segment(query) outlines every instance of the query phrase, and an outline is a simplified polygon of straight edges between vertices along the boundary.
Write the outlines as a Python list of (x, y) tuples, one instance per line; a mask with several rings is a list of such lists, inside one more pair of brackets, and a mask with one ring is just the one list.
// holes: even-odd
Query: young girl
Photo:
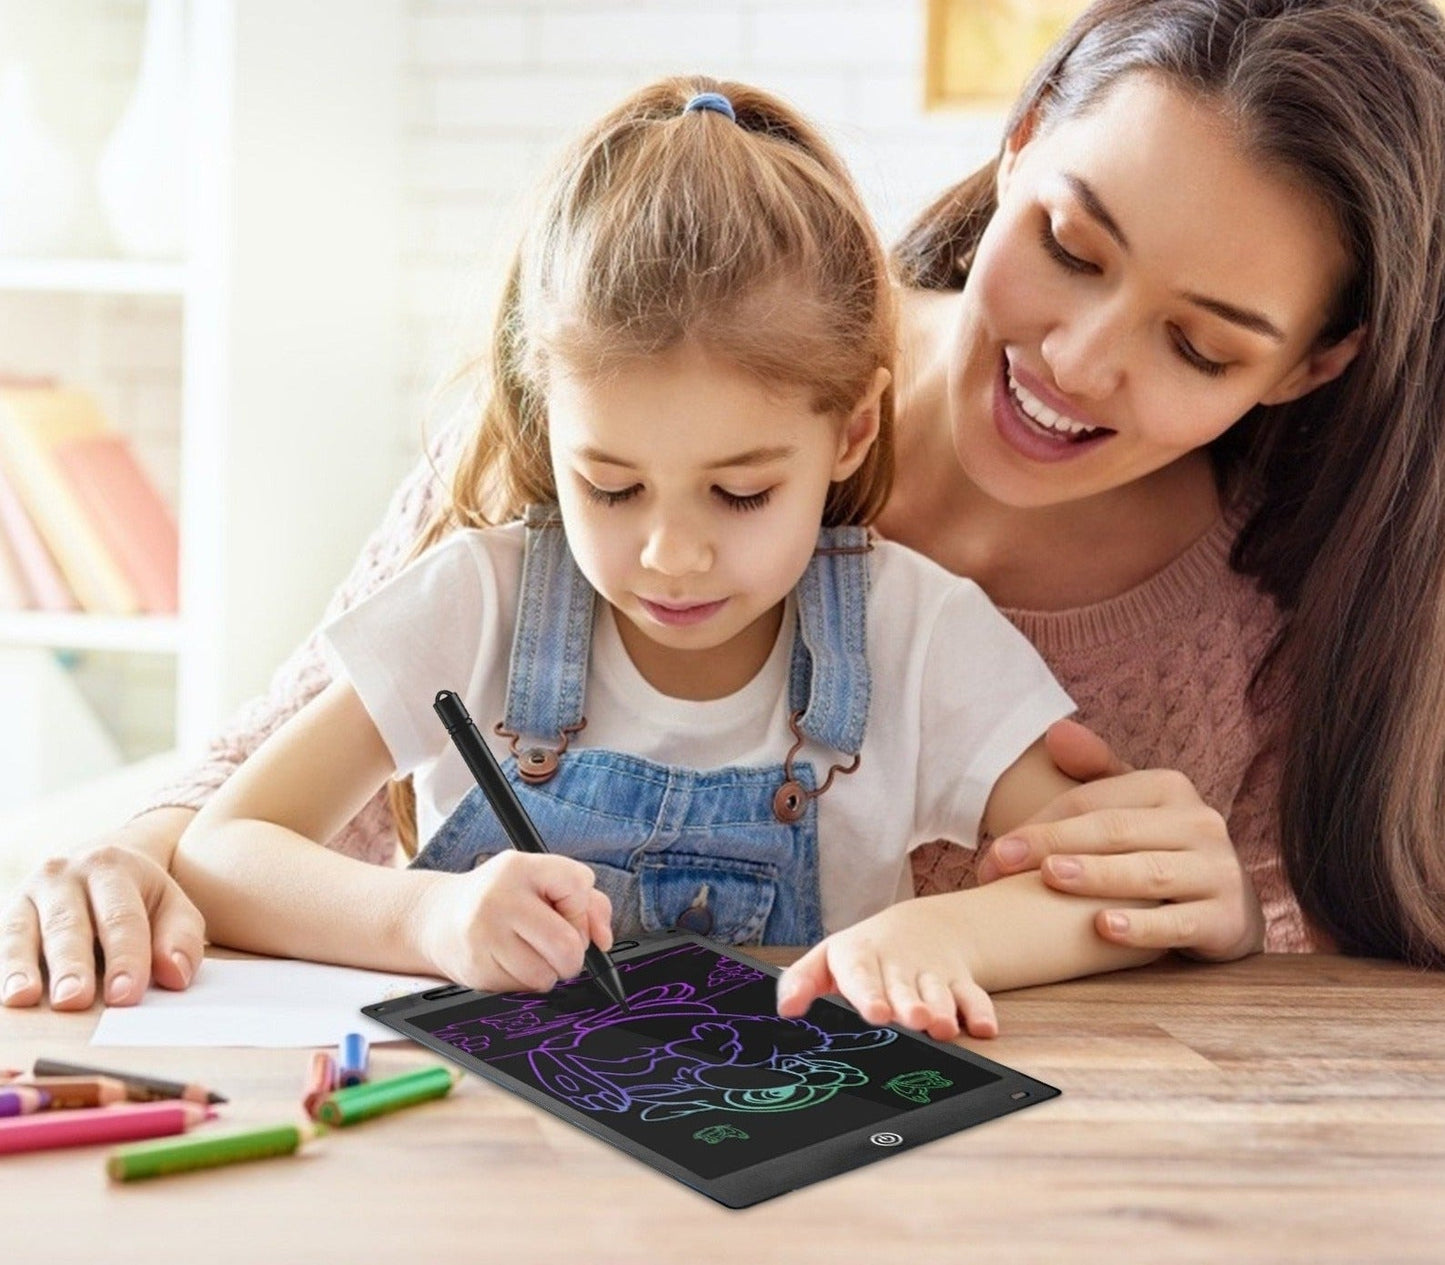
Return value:
[[(185, 833), (174, 867), (217, 941), (250, 950), (441, 974), (479, 989), (546, 988), (579, 970), (587, 940), (688, 929), (735, 943), (808, 943), (877, 914), (909, 891), (908, 849), (940, 836), (968, 841), (1016, 825), (1066, 787), (1038, 740), (1072, 705), (1031, 647), (973, 586), (904, 548), (872, 540), (865, 526), (887, 496), (891, 449), (892, 306), (884, 257), (842, 166), (809, 127), (773, 98), (736, 84), (671, 79), (638, 93), (592, 129), (561, 164), (509, 277), (495, 344), (495, 397), (458, 471), (458, 487), (492, 487), (520, 521), (453, 531), (383, 589), (327, 628), (338, 679), (259, 750)], [(976, 1036), (997, 1030), (986, 991), (1145, 961), (1150, 953), (1109, 948), (1090, 931), (1097, 903), (1053, 896), (1030, 875), (935, 900), (928, 935), (895, 918), (877, 941), (877, 969), (843, 985), (863, 1013), (955, 1035), (960, 1011)], [(514, 853), (431, 709), (438, 689), (456, 689), (491, 740), (553, 853)], [(413, 777), (423, 849), (406, 872), (367, 866), (319, 847), (392, 776)]]

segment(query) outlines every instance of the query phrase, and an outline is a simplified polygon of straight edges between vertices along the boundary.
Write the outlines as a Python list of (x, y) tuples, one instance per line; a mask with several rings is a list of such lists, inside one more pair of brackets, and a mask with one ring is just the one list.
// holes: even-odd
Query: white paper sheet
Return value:
[(207, 958), (189, 989), (177, 992), (152, 987), (138, 1006), (105, 1008), (91, 1038), (91, 1045), (128, 1046), (189, 1046), (320, 1047), (337, 1045), (346, 1032), (361, 1032), (372, 1043), (402, 1040), (395, 1031), (359, 1014), (359, 1006), (441, 985), (444, 981), (423, 976), (406, 976), (292, 960)]

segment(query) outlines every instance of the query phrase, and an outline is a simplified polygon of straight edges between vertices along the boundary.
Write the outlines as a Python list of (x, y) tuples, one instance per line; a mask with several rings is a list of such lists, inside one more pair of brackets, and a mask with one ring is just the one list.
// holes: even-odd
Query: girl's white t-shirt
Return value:
[[(1073, 704), (1032, 646), (974, 585), (897, 543), (876, 542), (869, 556), (870, 590), (866, 637), (872, 679), (870, 710), (860, 766), (817, 799), (822, 913), (830, 934), (912, 894), (907, 852), (925, 842), (942, 838), (973, 846), (993, 783), (1052, 722), (1072, 712)], [(497, 757), (505, 760), (509, 746), (491, 730), (504, 717), (508, 664), (521, 580), (524, 534), (520, 523), (496, 528), (457, 530), (323, 631), (335, 669), (349, 678), (394, 758), (398, 776), (413, 775), (420, 844), (429, 839), (475, 783), (431, 707), (438, 690), (456, 690)], [(781, 765), (794, 739), (787, 721), (793, 620), (791, 609), (766, 664), (746, 686), (725, 698), (699, 702), (658, 693), (637, 671), (619, 638), (611, 606), (598, 602), (583, 706), (587, 724), (572, 745), (617, 750), (668, 765), (705, 769), (736, 765)], [(844, 755), (809, 742), (796, 758), (812, 761), (819, 783)]]

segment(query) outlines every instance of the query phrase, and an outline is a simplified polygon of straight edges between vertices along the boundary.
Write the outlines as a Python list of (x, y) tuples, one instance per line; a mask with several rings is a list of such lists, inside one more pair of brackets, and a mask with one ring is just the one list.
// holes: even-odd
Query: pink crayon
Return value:
[(174, 1100), (161, 1102), (119, 1105), (26, 1115), (0, 1120), (0, 1155), (37, 1150), (135, 1140), (181, 1133), (215, 1113), (195, 1103)]

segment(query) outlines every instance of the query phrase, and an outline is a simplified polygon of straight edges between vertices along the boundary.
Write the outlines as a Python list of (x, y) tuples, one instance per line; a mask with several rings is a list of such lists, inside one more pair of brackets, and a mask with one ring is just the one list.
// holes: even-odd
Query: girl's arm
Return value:
[(210, 798), (182, 837), (171, 863), (172, 872), (201, 912), (213, 942), (256, 952), (412, 972), (428, 970), (416, 947), (408, 925), (425, 890), (438, 876), (371, 865), (325, 849), (316, 841), (328, 839), (364, 805), (395, 770), (389, 752), (351, 684), (342, 679), (331, 684), (269, 737)]
[(566, 856), (503, 852), (472, 872), (456, 874), (370, 865), (330, 851), (315, 841), (332, 836), (395, 770), (390, 753), (349, 680), (336, 681), (269, 739), (212, 798), (183, 836), (172, 862), (173, 873), (204, 916), (214, 941), (254, 952), (411, 973), (434, 973), (478, 989), (548, 991), (559, 978), (580, 974), (587, 944), (611, 947), (610, 906), (587, 865)]
[[(1058, 893), (1045, 886), (1036, 872), (1001, 879), (984, 887), (905, 901), (825, 939), (785, 972), (779, 982), (779, 1014), (802, 1015), (816, 997), (841, 992), (870, 1023), (898, 1023), (924, 1030), (939, 1040), (957, 1037), (961, 1013), (971, 1036), (996, 1036), (997, 1020), (988, 993), (1058, 981), (1143, 964), (1161, 955), (1159, 950), (1118, 946), (1100, 938), (1093, 927), (1096, 914), (1121, 903)], [(996, 784), (984, 812), (984, 832), (995, 835), (1020, 824), (1074, 783), (1058, 772), (1041, 739), (1005, 772)], [(1124, 902), (1143, 908), (1153, 902)]]

